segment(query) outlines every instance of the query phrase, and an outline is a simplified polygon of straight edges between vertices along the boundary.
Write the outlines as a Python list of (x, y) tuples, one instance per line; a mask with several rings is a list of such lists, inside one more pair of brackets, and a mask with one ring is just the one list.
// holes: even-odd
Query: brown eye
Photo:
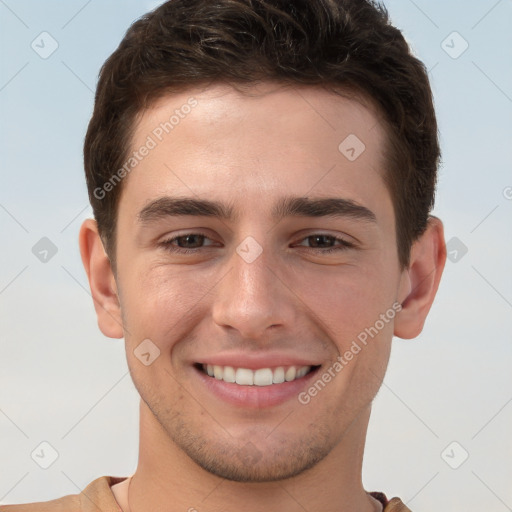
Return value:
[[(185, 233), (185, 234), (174, 237), (164, 241), (160, 244), (167, 250), (171, 252), (182, 253), (194, 253), (204, 247), (203, 245), (206, 240), (211, 240), (203, 234), (199, 233)], [(213, 245), (209, 244), (206, 247)]]
[[(310, 249), (322, 253), (328, 253), (345, 250), (354, 247), (354, 244), (351, 243), (342, 238), (327, 234), (317, 233), (304, 238), (303, 240), (310, 240)], [(326, 245), (328, 247), (321, 247)], [(334, 244), (338, 243), (338, 245)]]

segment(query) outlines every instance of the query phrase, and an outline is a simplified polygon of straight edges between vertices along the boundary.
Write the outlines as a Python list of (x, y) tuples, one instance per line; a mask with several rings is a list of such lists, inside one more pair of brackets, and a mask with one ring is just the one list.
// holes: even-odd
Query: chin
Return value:
[(249, 440), (232, 438), (227, 440), (191, 438), (190, 431), (183, 437), (179, 432), (174, 432), (173, 440), (196, 464), (206, 471), (221, 478), (236, 482), (270, 482), (283, 480), (297, 476), (313, 467), (326, 457), (332, 451), (334, 442), (323, 432), (318, 429), (312, 429), (307, 436), (297, 440), (269, 436), (265, 441), (265, 446), (260, 449)]

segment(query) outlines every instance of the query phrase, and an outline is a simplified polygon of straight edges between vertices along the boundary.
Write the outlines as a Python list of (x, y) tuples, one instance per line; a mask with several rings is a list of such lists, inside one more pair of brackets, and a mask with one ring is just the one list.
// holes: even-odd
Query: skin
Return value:
[[(393, 336), (412, 339), (420, 333), (438, 287), (446, 257), (442, 222), (431, 216), (426, 233), (412, 246), (410, 267), (399, 269), (393, 203), (383, 180), (385, 132), (372, 106), (313, 87), (289, 88), (266, 83), (252, 88), (250, 97), (224, 84), (163, 97), (140, 116), (131, 147), (140, 148), (155, 128), (192, 97), (199, 102), (124, 179), (118, 214), (115, 276), (93, 220), (84, 221), (80, 234), (81, 255), (90, 284), (101, 331), (110, 338), (125, 338), (127, 362), (140, 398), (140, 448), (138, 465), (127, 495), (129, 479), (112, 487), (115, 496), (124, 511), (162, 510), (181, 511), (195, 507), (199, 512), (242, 509), (248, 512), (275, 510), (287, 512), (309, 510), (371, 512), (382, 507), (364, 491), (361, 479), (362, 460), (371, 405), (385, 374)], [(200, 358), (234, 349), (250, 352), (281, 351), (321, 363), (319, 376), (350, 348), (357, 335), (375, 323), (396, 302), (403, 305), (401, 310), (306, 406), (294, 398), (276, 406), (256, 409), (233, 406), (214, 396), (201, 385), (192, 364)], [(375, 213), (376, 222), (344, 217), (287, 217), (277, 221), (270, 215), (275, 202), (284, 195), (347, 198)], [(239, 217), (231, 221), (201, 216), (167, 216), (151, 223), (138, 222), (138, 214), (149, 202), (167, 195), (215, 200), (231, 204)], [(198, 231), (206, 236), (204, 242), (181, 240), (183, 247), (196, 248), (196, 254), (173, 254), (164, 243), (172, 237)], [(351, 133), (365, 143), (365, 151), (354, 161), (349, 161), (337, 147)], [(160, 357), (146, 367), (133, 352), (148, 337), (160, 349)], [(260, 257), (248, 264), (235, 250), (248, 235), (262, 246)], [(325, 255), (325, 249), (338, 245), (329, 235), (352, 242), (354, 246)], [(257, 454), (256, 460), (247, 464), (247, 450)], [(312, 234), (328, 235), (318, 241)]]

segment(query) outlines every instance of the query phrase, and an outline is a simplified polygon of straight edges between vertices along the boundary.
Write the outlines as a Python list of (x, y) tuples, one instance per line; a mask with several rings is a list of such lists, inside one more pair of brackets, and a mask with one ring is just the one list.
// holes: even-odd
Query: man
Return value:
[(107, 337), (125, 338), (127, 363), (140, 396), (140, 447), (137, 471), (129, 478), (102, 476), (80, 493), (44, 503), (0, 507), (3, 512), (75, 510), (112, 512), (245, 510), (394, 512), (410, 510), (399, 499), (365, 491), (361, 481), (362, 460), (372, 401), (384, 378), (393, 335), (407, 339), (419, 335), (437, 291), (446, 258), (442, 222), (429, 214), (433, 203), (439, 152), (432, 95), (424, 66), (412, 56), (400, 32), (389, 24), (385, 9), (361, 0), (171, 0), (137, 21), (102, 68), (84, 149), (86, 176), (95, 219), (82, 223), (80, 247), (101, 330)]

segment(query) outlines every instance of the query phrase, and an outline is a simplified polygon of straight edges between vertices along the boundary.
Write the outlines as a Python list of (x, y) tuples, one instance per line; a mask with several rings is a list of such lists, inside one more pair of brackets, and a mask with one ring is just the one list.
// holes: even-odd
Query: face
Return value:
[(297, 475), (330, 455), (352, 423), (368, 409), (385, 373), (403, 276), (398, 261), (393, 204), (383, 180), (384, 132), (375, 114), (358, 102), (312, 87), (286, 88), (265, 84), (244, 95), (224, 84), (163, 98), (140, 117), (131, 147), (141, 157), (125, 179), (118, 209), (116, 282), (120, 301), (129, 369), (142, 399), (172, 442), (203, 468), (222, 477), (240, 481), (266, 481)]

